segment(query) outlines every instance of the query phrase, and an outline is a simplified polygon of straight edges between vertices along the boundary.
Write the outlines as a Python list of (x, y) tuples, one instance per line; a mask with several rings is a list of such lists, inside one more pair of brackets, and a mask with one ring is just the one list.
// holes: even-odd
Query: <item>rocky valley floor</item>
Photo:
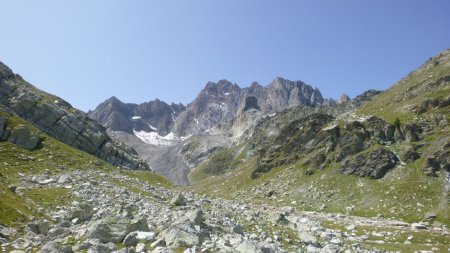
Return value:
[(26, 225), (13, 228), (1, 227), (0, 232), (2, 252), (191, 252), (357, 252), (412, 251), (447, 252), (450, 244), (450, 232), (445, 226), (430, 226), (426, 223), (418, 223), (410, 224), (397, 220), (378, 218), (365, 218), (328, 213), (314, 212), (300, 212), (289, 206), (281, 207), (253, 204), (221, 199), (214, 199), (192, 193), (185, 188), (177, 188), (163, 181), (156, 180), (152, 174), (114, 169), (96, 164), (90, 170), (48, 171), (38, 174), (19, 173), (17, 184), (6, 189), (2, 189), (2, 194), (14, 194), (18, 198), (34, 202), (38, 215), (31, 219)]

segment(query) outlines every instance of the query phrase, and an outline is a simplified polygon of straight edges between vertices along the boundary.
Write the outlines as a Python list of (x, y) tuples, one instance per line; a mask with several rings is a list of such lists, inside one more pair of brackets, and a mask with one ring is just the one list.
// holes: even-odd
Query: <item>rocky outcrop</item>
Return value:
[(368, 177), (376, 179), (381, 178), (390, 170), (395, 167), (399, 160), (392, 152), (382, 148), (368, 152), (362, 153), (358, 155), (352, 159), (347, 160), (342, 167), (341, 171), (343, 174), (350, 175), (352, 174), (363, 177)]
[[(41, 131), (62, 142), (100, 158), (114, 165), (132, 169), (148, 169), (148, 166), (139, 159), (135, 151), (113, 141), (107, 134), (105, 129), (87, 116), (85, 113), (73, 108), (70, 104), (58, 97), (48, 94), (37, 89), (17, 75), (12, 74), (12, 71), (5, 65), (0, 62), (0, 104), (7, 108), (23, 119), (27, 121)], [(11, 133), (11, 137), (28, 148), (37, 143), (37, 137), (23, 129), (17, 129)], [(26, 144), (23, 138), (27, 139)]]
[(350, 97), (346, 94), (343, 94), (339, 99), (337, 103), (338, 103), (338, 104), (351, 102), (351, 101)]
[(157, 99), (152, 101), (140, 104), (123, 103), (117, 98), (113, 96), (96, 107), (96, 109), (88, 112), (88, 115), (106, 128), (111, 131), (122, 131), (128, 133), (133, 134), (133, 130), (136, 131), (156, 132), (163, 136), (171, 132), (175, 120), (181, 112), (185, 110), (185, 106), (181, 104), (173, 104), (169, 105), (164, 102)]

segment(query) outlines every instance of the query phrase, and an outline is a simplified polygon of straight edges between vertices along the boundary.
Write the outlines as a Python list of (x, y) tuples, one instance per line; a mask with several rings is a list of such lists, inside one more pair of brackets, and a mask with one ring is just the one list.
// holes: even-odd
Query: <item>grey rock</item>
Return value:
[(8, 228), (0, 225), (0, 237), (2, 237), (8, 239), (12, 237), (12, 236), (16, 234), (16, 230), (12, 228)]
[(139, 241), (137, 238), (136, 233), (134, 232), (131, 233), (125, 236), (124, 241), (123, 239), (123, 243), (124, 245), (129, 247), (130, 246), (136, 246)]
[(77, 219), (78, 219), (78, 223), (79, 222), (87, 221), (91, 219), (95, 212), (93, 207), (92, 206), (88, 204), (83, 203), (76, 207), (70, 212), (69, 217), (70, 220)]
[(179, 193), (177, 194), (171, 199), (170, 204), (171, 204), (175, 206), (185, 206), (187, 204), (187, 200), (185, 198), (182, 193)]
[(335, 244), (327, 244), (321, 249), (321, 253), (338, 253), (340, 249), (341, 248), (337, 245)]
[(348, 175), (353, 174), (364, 177), (369, 177), (377, 179), (383, 177), (387, 172), (395, 167), (398, 161), (398, 158), (392, 152), (382, 148), (377, 149), (366, 153), (357, 155), (354, 159), (348, 160), (345, 162), (341, 169), (341, 173)]
[(196, 225), (201, 225), (204, 219), (202, 210), (198, 209), (197, 210), (193, 210), (186, 213), (186, 217), (193, 223)]
[(308, 245), (317, 245), (318, 243), (318, 241), (316, 237), (310, 233), (306, 231), (299, 231), (298, 236), (299, 236), (299, 240), (303, 243), (304, 243)]
[(152, 252), (153, 253), (173, 253), (175, 252), (171, 250), (171, 249), (159, 246), (155, 248)]
[(135, 218), (132, 220), (131, 221), (127, 228), (127, 231), (130, 232), (139, 231), (143, 231), (145, 232), (150, 231), (149, 228), (147, 220), (143, 217), (139, 218)]
[(246, 240), (244, 240), (240, 245), (236, 247), (236, 250), (241, 253), (262, 253), (262, 252), (253, 242)]
[(427, 224), (423, 223), (412, 223), (411, 226), (412, 228), (421, 230), (422, 229), (427, 229), (428, 225), (427, 227)]
[(185, 218), (181, 218), (175, 222), (168, 228), (161, 233), (159, 237), (163, 239), (168, 247), (175, 248), (183, 247), (187, 248), (201, 245), (204, 240), (209, 236), (197, 230), (195, 226), (189, 219)]
[(147, 250), (145, 249), (146, 247), (144, 243), (138, 243), (136, 246), (135, 250), (137, 253), (144, 252)]
[(8, 188), (11, 192), (16, 193), (17, 187), (16, 185), (9, 185)]
[(49, 222), (46, 220), (37, 220), (35, 221), (29, 222), (27, 225), (34, 233), (39, 234), (47, 235), (49, 231)]
[(11, 134), (7, 140), (19, 146), (27, 149), (32, 150), (36, 148), (40, 142), (40, 138), (38, 133), (33, 131), (28, 127), (24, 126), (19, 126), (18, 128), (12, 129)]
[(437, 216), (437, 214), (433, 212), (428, 212), (430, 213), (426, 213), (424, 218), (427, 220), (431, 220), (436, 218)]
[(40, 253), (57, 253), (59, 252), (58, 248), (58, 244), (57, 243), (53, 241), (46, 242), (39, 252)]
[(125, 237), (128, 233), (133, 231), (127, 231), (127, 227), (129, 226), (130, 222), (129, 218), (112, 217), (110, 216), (98, 221), (94, 222), (92, 226), (90, 227), (89, 232), (89, 239), (99, 239), (101, 243), (106, 243), (110, 242), (115, 243), (122, 242)]

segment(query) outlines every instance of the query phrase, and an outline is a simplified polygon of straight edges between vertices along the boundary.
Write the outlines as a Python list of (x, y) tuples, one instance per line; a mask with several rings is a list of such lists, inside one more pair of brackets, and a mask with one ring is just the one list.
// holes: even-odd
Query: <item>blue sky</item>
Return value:
[(376, 0), (371, 1), (351, 0), (282, 0), (132, 0), (128, 1), (110, 0), (80, 0), (74, 1), (46, 0), (36, 1), (14, 0), (2, 1), (0, 52), (0, 60), (37, 87), (66, 99), (73, 105), (83, 110), (93, 109), (102, 101), (114, 95), (123, 101), (139, 103), (158, 98), (167, 102), (191, 102), (208, 81), (226, 79), (243, 87), (249, 86), (254, 80), (266, 86), (276, 77), (300, 80), (319, 88), (325, 97), (338, 98), (343, 92), (353, 97), (370, 88), (386, 89), (429, 58), (450, 47), (450, 1), (446, 0)]

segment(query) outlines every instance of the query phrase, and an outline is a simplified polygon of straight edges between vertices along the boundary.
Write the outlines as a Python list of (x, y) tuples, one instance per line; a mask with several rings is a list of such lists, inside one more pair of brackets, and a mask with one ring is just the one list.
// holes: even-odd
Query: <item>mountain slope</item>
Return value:
[(112, 140), (107, 134), (105, 129), (100, 125), (90, 118), (84, 113), (74, 108), (68, 103), (60, 98), (54, 96), (37, 89), (27, 82), (21, 77), (13, 73), (7, 66), (0, 62), (0, 104), (15, 114), (29, 122), (41, 131), (69, 145), (98, 157), (114, 165), (134, 169), (148, 169), (147, 165), (141, 161), (134, 150)]
[[(430, 213), (436, 216), (427, 221), (439, 228), (444, 223), (449, 225), (450, 215), (450, 130), (448, 122), (450, 115), (449, 97), (450, 51), (447, 50), (429, 61), (393, 87), (382, 93), (371, 91), (353, 101), (354, 107), (339, 111), (338, 106), (350, 106), (346, 103), (331, 107), (335, 112), (323, 108), (299, 109), (294, 108), (262, 120), (244, 135), (243, 142), (220, 151), (194, 169), (190, 175), (195, 191), (212, 196), (244, 200), (248, 202), (282, 205), (292, 205), (297, 209), (344, 213), (369, 217), (374, 216), (395, 217), (410, 222), (425, 221)], [(370, 102), (364, 97), (369, 94), (375, 95)], [(365, 100), (365, 104), (359, 109), (360, 102)], [(217, 166), (218, 161), (227, 166)]]

